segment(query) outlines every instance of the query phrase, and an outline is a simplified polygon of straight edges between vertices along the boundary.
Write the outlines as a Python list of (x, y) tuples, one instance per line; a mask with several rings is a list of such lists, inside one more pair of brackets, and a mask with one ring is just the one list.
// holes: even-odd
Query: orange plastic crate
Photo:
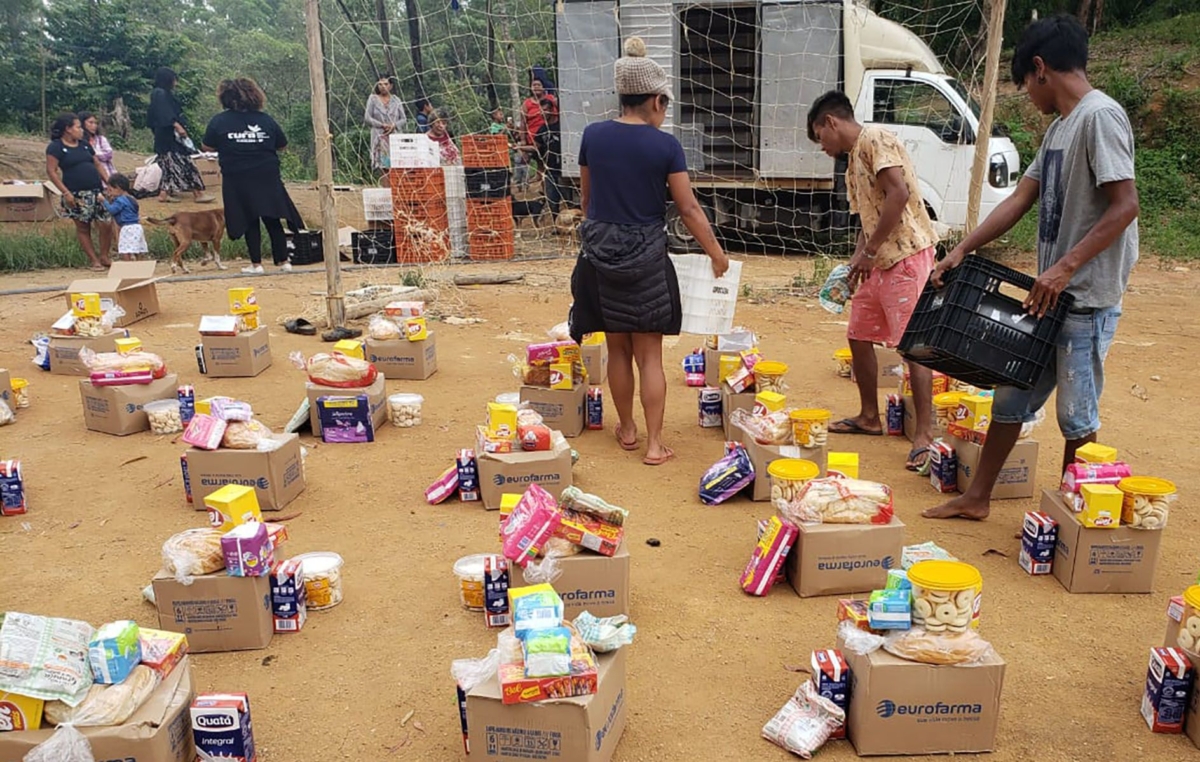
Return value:
[(515, 244), (511, 242), (506, 244), (488, 245), (478, 245), (470, 246), (468, 250), (468, 255), (471, 260), (480, 261), (509, 260), (513, 259), (515, 255)]
[(471, 134), (462, 136), (461, 141), (461, 152), (464, 168), (505, 168), (510, 166), (510, 156), (507, 136), (501, 134), (497, 135), (483, 134)]
[(444, 173), (441, 169), (392, 169), (389, 173), (389, 179), (392, 192), (393, 202), (413, 202), (424, 201), (428, 199), (440, 199), (444, 201), (446, 197)]
[(482, 200), (468, 199), (466, 211), (468, 230), (479, 229), (490, 230), (511, 231), (516, 227), (512, 215), (512, 204), (510, 198), (492, 200)]

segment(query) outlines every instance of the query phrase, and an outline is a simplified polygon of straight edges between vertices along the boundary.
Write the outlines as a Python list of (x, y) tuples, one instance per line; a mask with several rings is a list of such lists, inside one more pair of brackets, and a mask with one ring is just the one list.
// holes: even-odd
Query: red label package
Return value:
[(767, 525), (754, 550), (752, 556), (741, 577), (740, 583), (744, 591), (752, 595), (761, 596), (767, 594), (775, 582), (798, 533), (798, 528), (789, 522), (784, 521), (773, 515), (767, 521)]

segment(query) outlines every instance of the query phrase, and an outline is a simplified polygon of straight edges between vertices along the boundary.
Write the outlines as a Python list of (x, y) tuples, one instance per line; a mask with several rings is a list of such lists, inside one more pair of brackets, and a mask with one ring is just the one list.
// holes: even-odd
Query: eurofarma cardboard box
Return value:
[(891, 522), (885, 525), (821, 524), (799, 525), (800, 532), (786, 561), (785, 570), (789, 583), (800, 597), (868, 592), (885, 587), (888, 569), (900, 568), (902, 547), (904, 543), (905, 525), (894, 515)]
[(881, 649), (864, 656), (858, 656), (839, 642), (851, 670), (851, 702), (847, 718), (847, 734), (859, 756), (897, 756), (991, 752), (995, 746), (1006, 663), (995, 653), (973, 666), (936, 666), (901, 659)]
[(205, 375), (216, 378), (221, 377), (255, 377), (272, 365), (269, 333), (268, 328), (263, 326), (255, 330), (243, 332), (235, 336), (224, 336), (208, 335), (200, 337), (205, 364)]
[(162, 278), (154, 276), (156, 262), (150, 261), (136, 262), (113, 262), (106, 277), (76, 280), (68, 286), (64, 298), (70, 309), (70, 293), (99, 293), (103, 310), (107, 310), (114, 304), (124, 309), (124, 316), (114, 321), (116, 327), (127, 326), (158, 313), (160, 307), (155, 283)]
[(367, 339), (365, 346), (366, 361), (373, 363), (377, 370), (389, 380), (426, 380), (437, 371), (437, 351), (435, 334), (430, 331), (427, 339), (419, 341), (409, 341), (405, 339), (383, 341)]
[[(1038, 442), (1031, 440), (1020, 440), (1015, 446), (1002, 467), (991, 495), (993, 499), (1031, 498), (1035, 493), (1039, 447)], [(983, 446), (952, 436), (950, 441), (956, 453), (958, 465), (957, 476), (958, 492), (965, 492), (974, 480), (975, 475), (982, 453)]]
[(49, 338), (48, 355), (51, 374), (77, 376), (90, 376), (90, 371), (80, 359), (80, 351), (85, 348), (97, 353), (116, 351), (116, 339), (128, 337), (128, 331), (121, 329), (100, 337), (67, 336), (53, 335)]
[(626, 671), (627, 647), (611, 653), (597, 655), (597, 693), (587, 696), (549, 700), (533, 703), (503, 704), (500, 686), (495, 674), (466, 695), (466, 718), (470, 749), (470, 758), (498, 762), (610, 762), (624, 730), (627, 714)]
[(548, 451), (528, 452), (516, 452), (505, 454), (477, 453), (481, 498), (486, 510), (499, 510), (503, 494), (507, 492), (522, 493), (532, 484), (537, 484), (556, 497), (573, 483), (572, 476), (571, 447), (560, 440), (560, 445)]
[(223, 449), (210, 451), (192, 448), (187, 451), (188, 471), (193, 493), (193, 506), (198, 510), (206, 510), (202, 498), (224, 486), (232, 484), (254, 487), (260, 508), (267, 511), (281, 510), (305, 490), (306, 485), (299, 438), (297, 434), (282, 434), (274, 438), (281, 443), (277, 448), (269, 450), (245, 450)]
[(61, 193), (50, 182), (36, 181), (11, 181), (0, 184), (0, 222), (40, 222), (55, 219), (55, 207), (60, 204)]
[[(189, 708), (195, 695), (190, 669), (190, 658), (185, 656), (124, 724), (113, 726), (76, 728), (89, 742), (93, 756), (99, 762), (194, 762), (195, 750), (190, 724)], [(36, 731), (0, 732), (0, 762), (20, 762), (33, 748), (49, 739), (56, 731), (51, 726)]]
[[(562, 574), (551, 583), (564, 601), (565, 619), (572, 620), (585, 610), (598, 617), (610, 617), (624, 614), (629, 616), (630, 588), (630, 558), (625, 542), (611, 558), (586, 551), (557, 559)], [(513, 587), (534, 584), (526, 579), (524, 569), (518, 568)]]
[(224, 571), (213, 574), (195, 576), (192, 585), (183, 585), (166, 572), (160, 571), (152, 581), (160, 629), (186, 635), (191, 653), (200, 653), (263, 649), (269, 645), (274, 633), (274, 623), (270, 601), (270, 576), (248, 577), (232, 577)]
[(1126, 526), (1110, 528), (1088, 528), (1083, 526), (1057, 492), (1043, 489), (1040, 510), (1058, 522), (1058, 534), (1052, 573), (1070, 593), (1153, 593), (1153, 578), (1160, 551), (1163, 530), (1141, 530)]
[(585, 425), (587, 386), (582, 384), (571, 390), (559, 390), (523, 385), (520, 389), (520, 400), (542, 416), (546, 425), (553, 429), (561, 431), (565, 437), (577, 437), (583, 432)]
[(176, 374), (169, 374), (148, 384), (134, 384), (115, 386), (93, 386), (89, 380), (83, 379), (79, 381), (85, 427), (92, 431), (122, 436), (150, 430), (149, 420), (143, 409), (145, 403), (159, 400), (176, 398), (178, 379)]
[(306, 390), (310, 408), (310, 425), (314, 436), (320, 437), (322, 432), (317, 403), (318, 398), (324, 396), (351, 396), (366, 395), (369, 400), (371, 417), (377, 433), (387, 420), (385, 375), (380, 374), (370, 386), (357, 388), (343, 388), (322, 386), (306, 381)]

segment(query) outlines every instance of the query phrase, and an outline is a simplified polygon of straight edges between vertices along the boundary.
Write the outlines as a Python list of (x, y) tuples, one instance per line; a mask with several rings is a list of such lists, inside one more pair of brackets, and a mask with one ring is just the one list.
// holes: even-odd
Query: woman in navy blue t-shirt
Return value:
[(719, 277), (729, 268), (727, 259), (691, 189), (682, 147), (672, 135), (660, 131), (672, 94), (663, 68), (645, 56), (645, 43), (635, 36), (624, 43), (625, 56), (616, 62), (615, 76), (622, 112), (618, 119), (588, 125), (580, 146), (581, 194), (586, 219), (580, 227), (582, 250), (572, 277), (571, 336), (579, 342), (586, 333), (605, 332), (610, 358), (608, 376), (612, 402), (620, 418), (614, 433), (622, 449), (638, 450), (637, 427), (633, 416), (634, 368), (636, 361), (647, 430), (645, 465), (662, 465), (675, 454), (661, 441), (667, 387), (662, 360), (662, 335), (679, 335), (682, 318), (679, 284), (667, 253), (666, 214), (668, 192), (688, 228), (712, 260), (713, 273)]

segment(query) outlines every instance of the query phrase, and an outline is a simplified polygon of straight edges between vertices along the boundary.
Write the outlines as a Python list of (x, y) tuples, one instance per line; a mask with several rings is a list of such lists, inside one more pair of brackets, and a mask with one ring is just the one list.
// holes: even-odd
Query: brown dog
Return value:
[(221, 270), (227, 269), (221, 262), (220, 254), (221, 244), (225, 229), (225, 221), (223, 208), (217, 208), (200, 211), (180, 211), (166, 218), (147, 218), (147, 222), (154, 224), (165, 224), (176, 247), (172, 255), (171, 266), (172, 274), (179, 268), (185, 273), (191, 272), (183, 262), (183, 255), (194, 241), (207, 253), (201, 264), (215, 263), (216, 267)]
[(555, 230), (557, 234), (568, 238), (568, 245), (579, 245), (579, 228), (584, 218), (582, 210), (576, 208), (564, 207), (555, 221)]

